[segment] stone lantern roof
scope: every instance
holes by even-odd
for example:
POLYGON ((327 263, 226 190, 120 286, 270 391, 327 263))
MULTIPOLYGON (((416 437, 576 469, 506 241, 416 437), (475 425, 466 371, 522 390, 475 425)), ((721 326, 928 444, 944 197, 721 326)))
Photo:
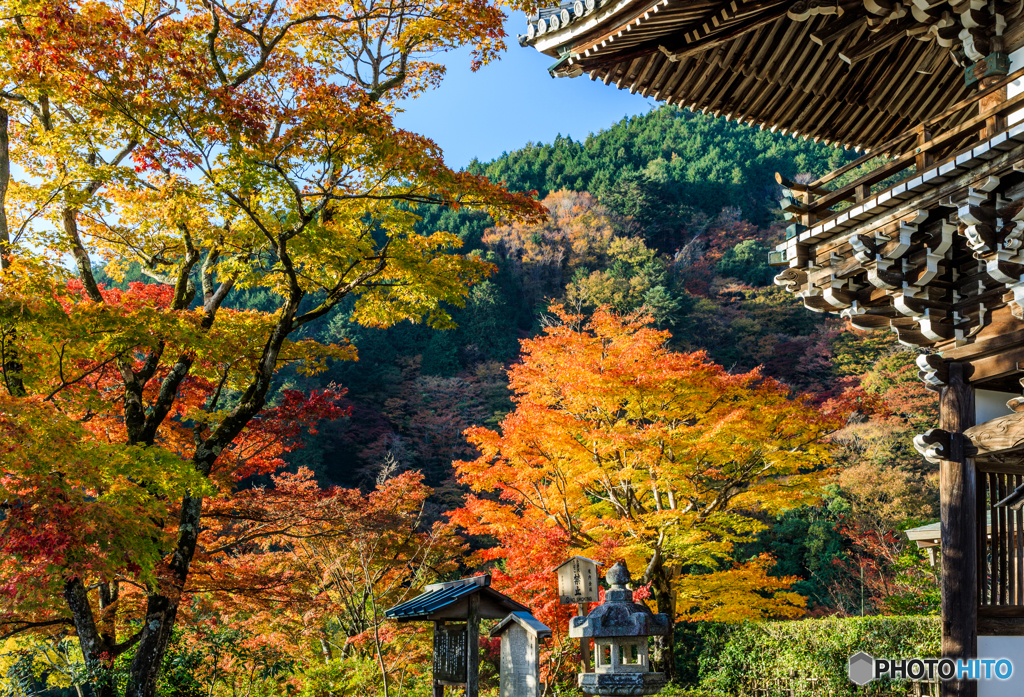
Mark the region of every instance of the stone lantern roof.
POLYGON ((621 561, 611 567, 605 577, 611 587, 605 594, 605 600, 585 617, 573 617, 570 624, 569 635, 574 638, 630 637, 640 637, 669 634, 670 629, 669 616, 662 614, 654 614, 644 605, 633 602, 633 592, 627 586, 631 579, 627 568, 621 561))

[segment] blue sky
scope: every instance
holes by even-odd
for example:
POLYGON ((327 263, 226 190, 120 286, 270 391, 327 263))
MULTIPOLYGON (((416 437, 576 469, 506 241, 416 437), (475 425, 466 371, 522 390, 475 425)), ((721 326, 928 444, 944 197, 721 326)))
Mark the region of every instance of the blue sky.
POLYGON ((448 164, 457 168, 466 166, 473 157, 486 161, 531 142, 550 142, 558 133, 578 139, 608 127, 625 116, 646 113, 655 104, 652 100, 590 80, 588 76, 552 79, 545 70, 555 60, 532 49, 519 47, 515 34, 525 32, 525 16, 517 13, 506 22, 508 50, 500 60, 485 66, 473 74, 469 69, 469 51, 458 51, 446 56, 447 75, 440 88, 405 104, 406 112, 397 119, 399 126, 432 138, 443 150, 448 164))

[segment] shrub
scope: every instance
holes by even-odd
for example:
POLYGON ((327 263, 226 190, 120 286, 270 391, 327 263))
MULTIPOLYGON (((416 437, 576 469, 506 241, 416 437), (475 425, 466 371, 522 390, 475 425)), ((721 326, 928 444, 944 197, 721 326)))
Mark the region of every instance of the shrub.
POLYGON ((733 624, 705 623, 696 631, 702 644, 698 656, 699 690, 712 694, 737 695, 742 687, 756 676, 762 682, 785 682, 792 671, 798 671, 802 677, 816 679, 814 691, 839 697, 866 694, 885 687, 880 683, 872 683, 872 690, 859 688, 848 680, 848 657, 861 650, 873 656, 889 658, 938 657, 940 653, 941 627, 939 617, 907 616, 874 616, 845 618, 834 617, 799 621, 733 624))

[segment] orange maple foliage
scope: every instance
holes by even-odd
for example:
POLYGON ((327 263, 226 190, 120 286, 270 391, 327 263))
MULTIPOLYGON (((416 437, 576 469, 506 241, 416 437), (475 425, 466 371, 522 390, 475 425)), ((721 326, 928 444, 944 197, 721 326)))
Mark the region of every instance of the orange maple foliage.
MULTIPOLYGON (((189 602, 183 609, 191 624, 211 623, 240 630, 255 655, 264 650, 307 659, 310 664, 345 657, 367 657, 379 667, 381 683, 386 686, 403 674, 420 674, 424 669, 425 628, 385 622, 384 610, 415 595, 422 586, 437 575, 452 572, 462 554, 462 543, 448 524, 426 525, 423 519, 424 504, 431 492, 417 471, 391 476, 385 472, 369 494, 356 489, 321 488, 306 468, 294 474, 274 475, 274 487, 254 489, 212 502, 204 516, 204 530, 188 590, 189 602)), ((215 672, 230 673, 225 667, 209 667, 215 672)))
POLYGON ((785 590, 792 580, 768 577, 769 560, 760 558, 741 564, 733 560, 734 549, 764 527, 757 517, 815 501, 829 469, 828 449, 822 439, 838 425, 836 417, 814 409, 807 400, 755 371, 734 375, 708 361, 703 353, 677 353, 666 348, 667 332, 653 330, 644 316, 619 316, 603 308, 588 319, 552 308, 560 322, 535 339, 523 342, 523 361, 509 370, 516 409, 503 420, 500 432, 475 427, 466 433, 483 454, 476 460, 455 463, 459 479, 475 493, 452 518, 472 533, 494 536, 499 545, 479 553, 483 559, 504 561, 504 571, 495 575, 502 585, 540 610, 545 619, 563 627, 564 613, 556 607, 550 569, 570 554, 582 554, 606 563, 622 558, 629 564, 639 585, 649 583, 659 610, 681 619, 715 619, 798 616, 803 610, 803 597, 785 590))

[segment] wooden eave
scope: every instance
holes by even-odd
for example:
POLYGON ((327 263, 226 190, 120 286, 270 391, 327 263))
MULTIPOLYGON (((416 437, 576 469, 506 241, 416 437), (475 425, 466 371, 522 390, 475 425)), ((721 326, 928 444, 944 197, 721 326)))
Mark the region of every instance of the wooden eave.
MULTIPOLYGON (((764 0, 713 2, 698 0, 608 0, 590 15, 573 19, 569 24, 528 40, 536 49, 557 58, 568 58, 559 70, 570 75, 580 73, 644 97, 831 144, 871 150, 970 95, 963 72, 936 43, 909 38, 900 22, 873 33, 863 24, 844 32, 844 15, 823 15, 799 22, 787 17, 792 1, 764 0), (838 32, 841 38, 816 43, 823 38, 838 32)), ((1007 53, 1020 45, 1024 22, 1016 20, 1006 33, 1007 53)))
MULTIPOLYGON (((994 391, 1019 392, 1024 365, 1024 251, 1024 199, 1024 123, 1011 118, 1024 107, 1024 93, 1002 101, 925 140, 920 137, 954 113, 978 110, 977 102, 1024 75, 1020 69, 922 125, 920 133, 910 132, 914 150, 886 162, 853 182, 829 191, 823 187, 856 163, 811 183, 801 184, 778 177, 786 192, 779 206, 802 221, 792 226, 770 263, 789 266, 774 279, 814 311, 839 314, 858 330, 893 330, 901 343, 935 351, 918 357, 919 374, 929 389, 938 390, 945 384, 950 362, 956 362, 971 385, 994 391)), ((924 440, 918 450, 932 452, 935 444, 924 440)))

